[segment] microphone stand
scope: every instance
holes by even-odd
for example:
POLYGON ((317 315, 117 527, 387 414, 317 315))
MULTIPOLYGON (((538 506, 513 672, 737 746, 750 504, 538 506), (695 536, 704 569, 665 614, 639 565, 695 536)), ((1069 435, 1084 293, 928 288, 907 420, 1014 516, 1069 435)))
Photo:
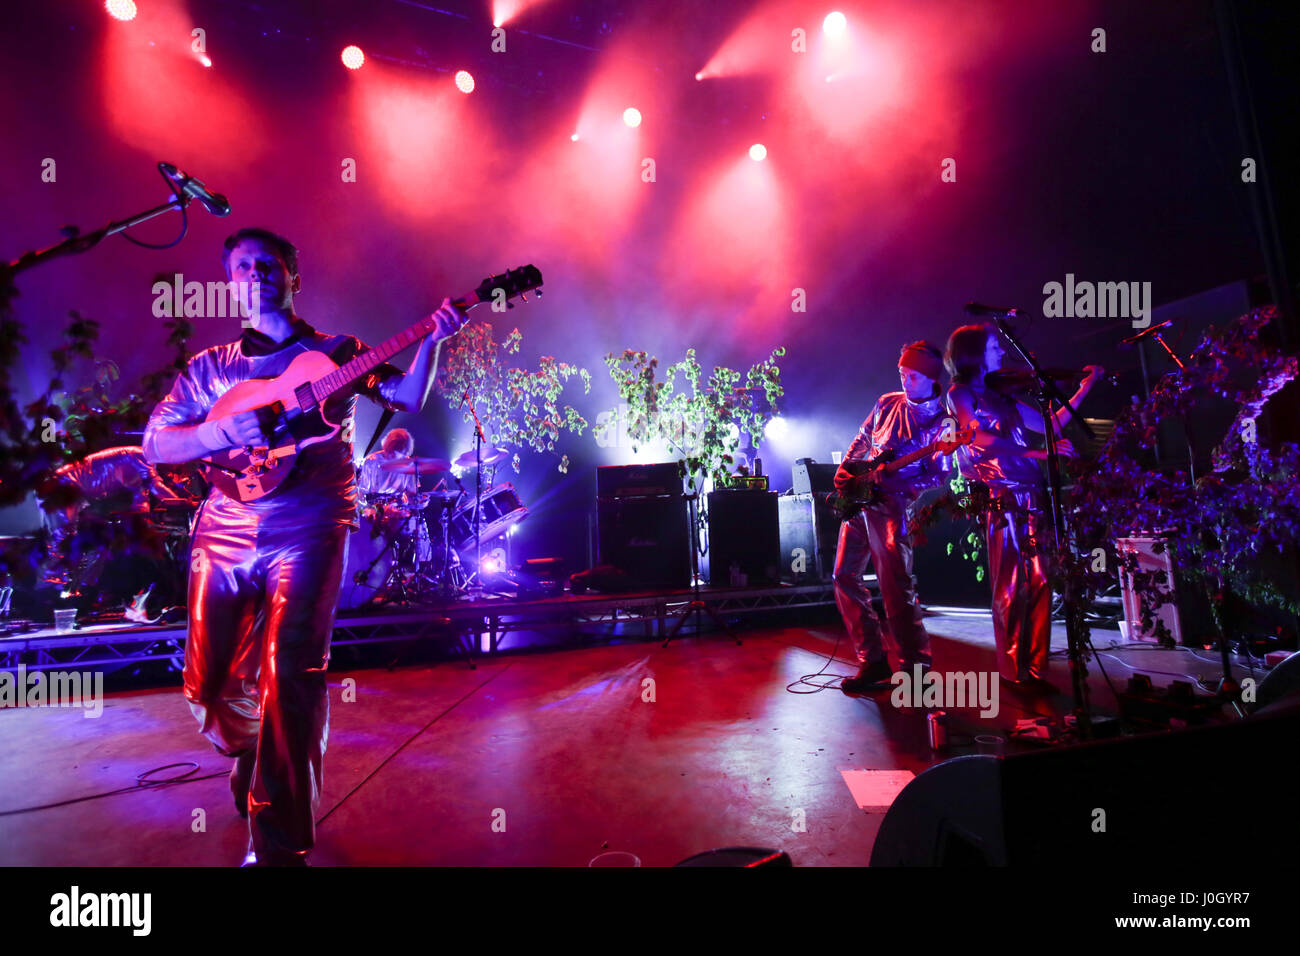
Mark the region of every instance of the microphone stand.
POLYGON ((470 581, 477 579, 480 593, 483 589, 483 582, 481 573, 480 510, 481 505, 482 481, 481 448, 485 438, 481 423, 477 415, 469 390, 465 394, 465 400, 471 412, 475 426, 475 459, 476 487, 474 507, 474 543, 475 565, 470 581))
MULTIPOLYGON (((1217 689, 1226 700, 1235 701, 1241 689, 1232 672, 1230 653, 1231 633, 1227 613, 1226 600, 1215 601, 1214 593, 1209 595, 1216 628, 1218 632, 1223 674, 1217 689)), ((1162 331, 1157 330, 1128 341, 1139 341, 1144 337, 1150 337, 1157 342, 1181 373, 1186 371, 1185 364, 1163 338, 1162 331)), ((1195 455, 1185 417, 1181 422, 1188 453, 1189 485, 1195 492, 1195 455)))
MULTIPOLYGON (((1188 453, 1189 484, 1194 487, 1196 482, 1195 473, 1195 456, 1190 433, 1185 419, 1181 422, 1188 453)), ((1181 372, 1185 372, 1186 368, 1183 362, 1165 340, 1161 331, 1154 331, 1150 337, 1156 341, 1181 372)))
POLYGON ((701 493, 697 491, 685 496, 688 503, 691 533, 692 537, 691 545, 692 600, 688 604, 669 632, 661 646, 666 648, 678 634, 691 616, 695 615, 697 631, 701 622, 700 618, 701 612, 707 613, 718 628, 734 639, 738 646, 742 643, 740 639, 719 616, 713 607, 701 597, 700 586, 699 559, 700 552, 699 545, 700 532, 698 514, 696 505, 701 493))
POLYGON ((0 271, 7 271, 11 276, 54 258, 88 251, 105 238, 116 234, 148 220, 173 210, 184 211, 190 200, 188 194, 182 194, 179 198, 175 196, 168 202, 124 219, 109 223, 99 229, 83 235, 76 226, 64 227, 65 240, 39 251, 29 251, 4 266, 0 266, 0 271))
MULTIPOLYGON (((1079 415, 1053 377, 1045 375, 1030 351, 1019 341, 1007 320, 1018 315, 1017 310, 1011 309, 994 317, 999 330, 1030 368, 1038 384, 1036 397, 1042 414, 1048 456, 1049 494, 1051 502, 1055 557, 1059 563, 1069 544, 1069 531, 1066 524, 1062 498, 1060 461, 1056 438, 1056 424, 1052 410, 1052 401, 1056 400, 1071 412, 1089 438, 1095 438, 1095 433, 1079 415)), ((1080 613, 1074 587, 1067 575, 1064 586, 1063 605, 1065 612, 1069 661, 1076 719, 1082 738, 1089 739, 1092 735, 1091 719, 1089 713, 1086 680, 1087 671, 1083 659, 1083 640, 1078 628, 1080 613)))

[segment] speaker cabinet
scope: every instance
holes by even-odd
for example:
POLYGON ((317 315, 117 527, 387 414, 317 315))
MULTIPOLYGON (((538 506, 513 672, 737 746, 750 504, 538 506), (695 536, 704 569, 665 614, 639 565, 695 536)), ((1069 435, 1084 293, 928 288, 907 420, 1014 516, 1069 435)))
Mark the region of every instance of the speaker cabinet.
POLYGON ((782 580, 796 584, 812 584, 830 580, 830 572, 833 568, 834 548, 830 548, 830 563, 826 563, 823 556, 828 547, 819 539, 814 498, 811 494, 782 495, 778 500, 781 561, 780 576, 782 580))
POLYGON ((598 565, 612 565, 624 571, 639 585, 650 587, 685 588, 690 586, 690 538, 686 499, 677 497, 597 499, 597 535, 598 565))
POLYGON ((1300 852, 1300 829, 1289 823, 1296 794, 1292 756, 1300 726, 1300 705, 1282 700, 1265 712, 1229 724, 1079 744, 999 758, 985 755, 952 758, 925 771, 900 792, 883 820, 872 851, 871 866, 1002 865, 1042 868, 1066 866, 1087 872, 1157 866, 1205 873, 1210 865, 1231 873, 1241 862, 1242 846, 1230 833, 1243 817, 1270 822, 1266 838, 1251 843, 1250 863, 1291 867, 1300 852))
POLYGON ((732 584, 732 568, 745 577, 744 583, 749 586, 777 584, 780 576, 781 554, 778 497, 774 492, 751 490, 725 490, 708 494, 708 583, 714 586, 728 586, 732 584))
POLYGON ((834 490, 834 478, 839 465, 814 462, 811 458, 797 459, 792 468, 792 481, 793 491, 797 494, 819 494, 824 495, 834 490))
POLYGON ((781 579, 800 584, 828 582, 832 579, 841 521, 832 508, 825 504, 824 494, 808 494, 783 495, 778 499, 781 560, 781 579), (795 555, 796 549, 803 551, 802 555, 795 555))

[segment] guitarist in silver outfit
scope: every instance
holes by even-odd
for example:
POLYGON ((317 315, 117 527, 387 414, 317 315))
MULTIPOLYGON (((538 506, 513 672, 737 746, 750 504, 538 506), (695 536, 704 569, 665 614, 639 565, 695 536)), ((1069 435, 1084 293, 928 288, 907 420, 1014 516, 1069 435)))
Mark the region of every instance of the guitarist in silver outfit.
MULTIPOLYGON (((238 811, 249 818, 251 840, 245 865, 303 865, 314 842, 314 812, 323 784, 323 758, 328 732, 326 669, 349 529, 356 523, 356 491, 351 448, 351 422, 358 393, 400 412, 417 412, 423 405, 435 376, 434 342, 457 333, 467 317, 446 299, 436 314, 436 330, 422 341, 406 374, 386 363, 326 401, 327 418, 343 424, 338 434, 302 450, 291 473, 273 493, 253 501, 237 501, 214 487, 196 517, 191 548, 184 694, 206 737, 223 754, 237 759, 229 781, 238 811)), ((284 238, 263 229, 242 229, 226 239, 223 260, 229 278, 239 283, 243 309, 256 317, 238 340, 196 354, 151 415, 142 441, 145 458, 153 464, 193 461, 226 449, 266 444, 256 411, 246 411, 205 422, 216 401, 236 383, 279 376, 294 358, 310 350, 322 351, 340 365, 367 349, 356 337, 319 333, 295 313, 293 297, 301 288, 296 248, 284 238)))
MULTIPOLYGON (((950 469, 949 458, 938 451, 875 480, 875 501, 841 524, 834 573, 835 600, 862 666, 856 676, 845 680, 840 688, 851 697, 889 688, 892 673, 882 639, 882 628, 862 577, 870 561, 874 567, 886 614, 885 632, 902 669, 910 673, 914 665, 930 667, 929 637, 924 626, 913 573, 913 550, 907 539, 907 512, 921 493, 942 483, 950 469)), ((881 396, 846 453, 834 479, 837 492, 846 498, 866 497, 853 463, 869 461, 890 451, 897 458, 936 442, 951 428, 939 382, 944 369, 941 351, 925 341, 904 345, 897 365, 903 390, 881 396)))

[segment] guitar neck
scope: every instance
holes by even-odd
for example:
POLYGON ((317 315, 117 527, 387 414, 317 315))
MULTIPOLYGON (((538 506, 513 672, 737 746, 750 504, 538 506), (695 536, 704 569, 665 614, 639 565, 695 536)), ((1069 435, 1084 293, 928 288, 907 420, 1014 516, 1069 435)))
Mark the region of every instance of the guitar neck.
MULTIPOLYGON (((312 383, 313 396, 318 403, 323 403, 329 396, 351 384, 430 333, 436 324, 431 315, 421 319, 406 329, 377 346, 362 353, 333 372, 312 383)), ((466 310, 478 304, 471 295, 452 301, 456 307, 466 310)))
POLYGON ((895 460, 886 463, 882 466, 882 470, 891 473, 896 471, 932 454, 937 450, 939 443, 935 442, 895 460))

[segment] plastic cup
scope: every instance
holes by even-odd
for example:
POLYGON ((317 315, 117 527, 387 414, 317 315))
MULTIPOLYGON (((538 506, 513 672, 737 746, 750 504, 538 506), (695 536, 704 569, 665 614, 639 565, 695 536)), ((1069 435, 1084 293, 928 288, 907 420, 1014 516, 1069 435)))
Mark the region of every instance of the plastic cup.
POLYGON ((73 631, 75 627, 77 611, 74 607, 66 609, 58 609, 54 610, 54 619, 55 631, 59 633, 67 633, 73 631))

